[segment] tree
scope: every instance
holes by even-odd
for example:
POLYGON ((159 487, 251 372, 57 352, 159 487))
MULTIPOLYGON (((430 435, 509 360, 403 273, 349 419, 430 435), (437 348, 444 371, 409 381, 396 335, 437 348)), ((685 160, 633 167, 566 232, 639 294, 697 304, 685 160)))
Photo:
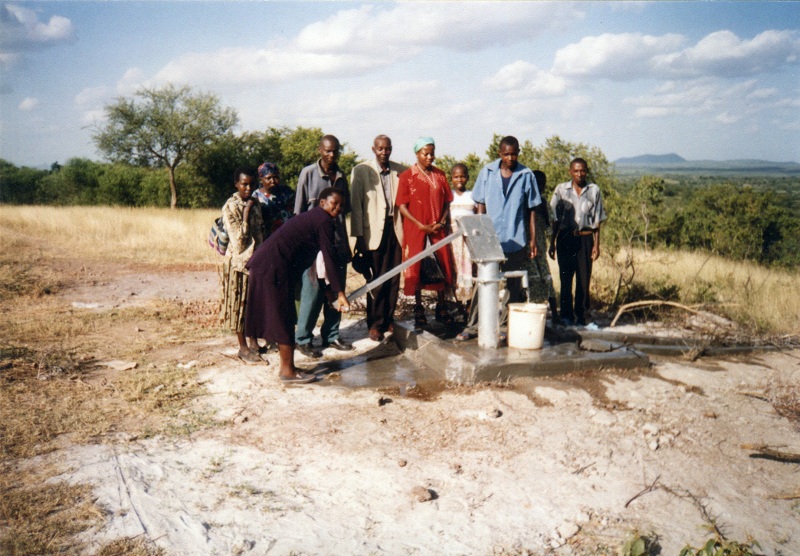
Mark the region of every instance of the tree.
POLYGON ((44 204, 65 205, 93 205, 97 203, 97 194, 99 179, 104 172, 107 165, 84 158, 70 158, 58 172, 49 173, 40 179, 36 192, 36 202, 44 204))
MULTIPOLYGON (((267 160, 277 164, 280 170, 282 184, 295 188, 299 174, 303 167, 316 161, 319 157, 318 149, 319 143, 324 134, 320 128, 288 127, 277 128, 271 127, 264 131, 246 132, 240 135, 230 133, 216 138, 213 142, 196 152, 190 159, 199 174, 207 177, 213 185, 213 193, 210 202, 215 206, 221 206, 234 191, 232 174, 237 167, 244 166, 256 167, 267 160)), ((346 143, 342 143, 342 148, 339 165, 343 173, 349 177, 352 168, 359 162, 356 153, 349 150, 346 143)))
MULTIPOLYGON (((282 182, 295 189, 298 177, 302 168, 318 160, 319 156, 318 150, 320 141, 325 134, 320 128, 310 128, 298 127, 293 129, 285 128, 278 130, 271 128, 271 132, 279 131, 280 135, 280 146, 281 158, 279 165, 282 177, 282 182)), ((349 179, 352 168, 359 162, 356 152, 349 150, 346 143, 341 142, 341 153, 338 164, 344 175, 349 179)))
POLYGON ((631 197, 638 206, 642 219, 641 223, 643 228, 642 232, 645 251, 648 249, 648 239, 651 226, 657 223, 660 212, 658 210, 662 203, 664 198, 665 185, 663 179, 657 176, 645 175, 638 180, 631 191, 631 197))
POLYGON ((48 171, 25 167, 17 167, 13 164, 0 158, 0 203, 25 204, 31 204, 35 202, 39 180, 48 175, 48 171))
POLYGON ((93 137, 100 151, 112 161, 144 166, 166 167, 168 174, 171 197, 170 208, 177 208, 178 200, 175 169, 195 151, 213 142, 216 137, 227 134, 238 123, 238 116, 232 108, 221 108, 218 97, 209 93, 196 93, 188 86, 178 87, 170 84, 160 89, 147 88, 138 91, 133 98, 118 98, 115 103, 105 107, 107 122, 101 126, 93 137))
POLYGON ((472 190, 479 172, 484 165, 484 161, 479 156, 474 153, 468 153, 463 160, 456 160, 454 156, 449 155, 437 156, 436 161, 436 166, 446 173, 449 179, 453 166, 458 163, 464 164, 467 168, 469 178, 466 185, 466 190, 472 190))

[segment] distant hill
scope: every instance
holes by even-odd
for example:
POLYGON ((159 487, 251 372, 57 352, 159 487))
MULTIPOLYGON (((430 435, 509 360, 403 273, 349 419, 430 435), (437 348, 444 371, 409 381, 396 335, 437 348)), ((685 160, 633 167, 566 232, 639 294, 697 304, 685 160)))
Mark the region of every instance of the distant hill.
POLYGON ((654 174, 690 174, 713 175, 776 175, 793 176, 800 175, 800 164, 792 161, 779 162, 756 159, 738 159, 721 161, 709 160, 687 160, 674 153, 662 155, 643 155, 635 157, 621 158, 615 161, 619 173, 623 175, 654 174))
POLYGON ((671 154, 657 155, 647 154, 634 157, 622 158, 615 161, 618 164, 633 164, 637 165, 644 164, 652 164, 675 163, 687 162, 684 158, 674 153, 669 153, 671 154))

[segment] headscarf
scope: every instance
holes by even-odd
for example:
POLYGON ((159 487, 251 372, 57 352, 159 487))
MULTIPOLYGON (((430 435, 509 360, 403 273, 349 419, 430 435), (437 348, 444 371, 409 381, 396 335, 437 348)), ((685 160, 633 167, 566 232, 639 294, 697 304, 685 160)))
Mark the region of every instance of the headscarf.
POLYGON ((267 177, 272 174, 279 174, 279 171, 277 165, 271 162, 265 162, 258 167, 258 172, 259 178, 267 177))
POLYGON ((414 144, 414 152, 417 153, 421 149, 428 145, 435 145, 434 139, 431 137, 419 137, 414 144))

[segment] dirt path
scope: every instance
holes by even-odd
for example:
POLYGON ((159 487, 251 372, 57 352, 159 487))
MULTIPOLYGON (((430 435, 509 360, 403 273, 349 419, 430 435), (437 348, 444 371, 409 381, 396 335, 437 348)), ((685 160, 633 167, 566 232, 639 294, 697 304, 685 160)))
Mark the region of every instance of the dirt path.
MULTIPOLYGON (((212 414, 219 426, 185 437, 125 438, 111 444, 71 446, 43 458, 58 461, 68 470, 63 477, 93 484, 99 505, 106 509, 106 525, 85 537, 94 548, 116 537, 146 535, 171 554, 613 554, 633 530, 655 537, 663 555, 677 554, 686 543, 699 546, 711 535, 704 527, 712 517, 730 540, 758 539, 764 554, 800 554, 800 504, 797 500, 800 484, 797 465, 753 457, 741 444, 767 444, 799 454, 800 430, 765 401, 774 392, 800 381, 800 351, 691 363, 675 359, 657 360, 646 373, 603 371, 554 379, 517 379, 506 385, 443 389, 424 400, 338 386, 335 377, 313 386, 283 388, 276 378, 275 355, 264 368, 238 363, 231 339, 223 335, 206 342, 165 347, 161 357, 196 366, 209 394, 198 399, 194 410, 212 414)), ((156 298, 211 299, 218 294, 215 273, 121 274, 63 294, 95 311, 156 298)), ((350 321, 346 330, 360 353, 372 348, 360 321, 350 321)))

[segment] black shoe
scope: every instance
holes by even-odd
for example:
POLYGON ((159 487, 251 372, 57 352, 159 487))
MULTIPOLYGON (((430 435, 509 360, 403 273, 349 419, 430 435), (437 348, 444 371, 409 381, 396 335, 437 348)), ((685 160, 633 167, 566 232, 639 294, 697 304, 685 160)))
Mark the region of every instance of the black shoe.
POLYGON ((296 344, 296 350, 307 357, 314 359, 322 357, 322 352, 309 343, 309 344, 296 344))
POLYGON ((323 343, 322 347, 324 348, 331 347, 337 350, 342 351, 351 351, 354 349, 352 344, 349 343, 337 338, 331 342, 327 343, 323 343))

